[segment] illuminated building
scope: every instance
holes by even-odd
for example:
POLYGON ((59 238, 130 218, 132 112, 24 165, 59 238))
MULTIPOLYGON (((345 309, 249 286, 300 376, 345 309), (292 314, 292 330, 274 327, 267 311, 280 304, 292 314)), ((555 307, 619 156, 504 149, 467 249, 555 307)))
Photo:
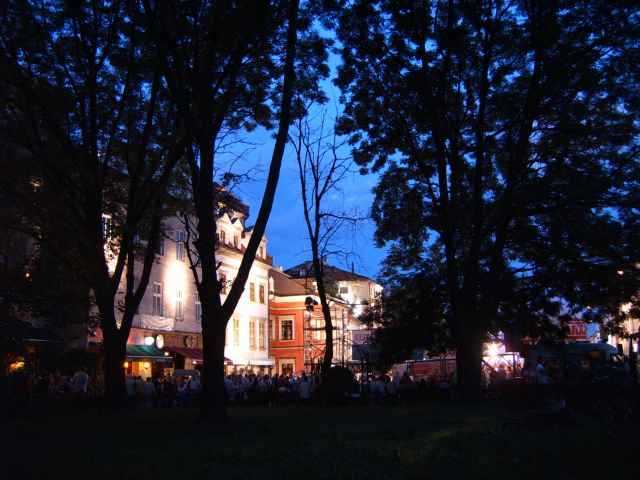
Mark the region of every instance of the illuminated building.
MULTIPOLYGON (((152 270, 147 289, 135 316, 128 342, 126 373, 146 377, 162 373, 167 368, 192 370, 200 368, 202 363, 201 304, 190 268, 187 252, 187 237, 184 223, 176 216, 163 221, 163 234, 158 247, 155 265, 152 270)), ((267 332, 268 314, 268 274, 272 261, 267 254, 267 240, 263 237, 259 247, 242 296, 227 326, 225 357, 228 370, 269 372, 273 363, 269 358, 269 341, 267 332)), ((223 302, 239 267, 251 234, 251 228, 246 227, 245 222, 249 214, 248 207, 236 200, 231 208, 217 220, 218 243, 216 258, 219 264, 218 277, 224 281, 221 296, 223 302)), ((117 299, 124 302, 124 286, 117 299)))
MULTIPOLYGON (((277 373, 286 374, 315 371, 322 362, 325 353, 326 339, 323 316, 315 283, 312 278, 305 275, 296 278, 278 269, 271 269, 270 274, 270 287, 269 330, 271 353, 277 373)), ((375 301, 374 294, 379 294, 383 288, 371 280, 356 274, 342 275, 339 283, 332 285, 331 290, 342 289, 343 295, 337 294, 328 296, 333 328, 333 365, 352 365, 354 346, 354 339, 358 333, 363 333, 367 330, 357 319, 365 305, 375 301)), ((300 274, 300 266, 286 271, 300 274)))

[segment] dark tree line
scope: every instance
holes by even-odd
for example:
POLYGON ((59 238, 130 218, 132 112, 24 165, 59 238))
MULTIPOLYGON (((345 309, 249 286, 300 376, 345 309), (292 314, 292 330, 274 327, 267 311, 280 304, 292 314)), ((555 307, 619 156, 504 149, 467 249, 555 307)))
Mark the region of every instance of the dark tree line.
POLYGON ((290 123, 304 116, 306 104, 326 101, 318 83, 328 76, 328 41, 317 32, 334 28, 341 60, 336 80, 344 107, 337 133, 348 135, 356 164, 380 175, 372 209, 379 243, 390 246, 383 273, 390 291, 384 318, 413 320, 409 333, 436 348, 456 348, 460 383, 471 393, 479 386, 482 345, 486 335, 499 329, 538 336, 558 317, 577 315, 598 319, 619 317, 619 303, 637 293, 639 229, 638 90, 640 75, 640 12, 635 2, 503 0, 463 1, 314 1, 282 0, 192 1, 55 1, 15 0, 0 9, 0 119, 3 163, 28 160, 39 189, 35 196, 6 181, 1 186, 37 228, 29 232, 92 291, 104 337, 107 394, 115 405, 124 398, 123 362, 132 321, 149 281, 164 217, 175 214, 173 196, 188 200, 179 207, 190 225, 188 251, 203 310, 204 370, 203 418, 224 418, 223 362, 226 325, 241 296, 272 208, 290 123), (226 206, 217 184, 219 148, 228 134, 242 134, 259 126, 275 130, 274 146, 263 198, 240 269, 223 304, 217 275, 216 220, 226 206), (119 288, 125 291, 123 302, 116 300, 119 288))
MULTIPOLYGON (((36 237, 85 280, 97 306, 104 339, 106 393, 114 406, 125 397, 123 363, 133 318, 148 284, 164 216, 175 214, 176 204, 195 219, 193 271, 203 307, 204 370, 203 418, 224 417, 223 363, 225 326, 240 297, 268 219, 276 188, 289 124, 304 99, 324 100, 316 82, 327 74, 325 42, 316 32, 316 21, 322 9, 316 2, 280 1, 199 1, 193 2, 101 1, 43 2, 23 0, 9 3, 0 13, 0 62, 3 93, 2 123, 13 127, 1 133, 4 152, 19 152, 37 165, 38 177, 52 200, 35 207, 26 200, 21 204, 38 230, 36 237), (221 305, 216 270, 216 220, 222 201, 215 186, 215 153, 222 132, 242 132, 259 126, 278 129, 262 205, 247 250, 226 302, 221 305), (185 192, 190 206, 173 202, 185 192), (118 289, 125 289, 124 302, 117 301, 118 289), (55 229, 44 228, 53 222, 55 229)), ((18 155, 7 155, 15 163, 18 155)))
POLYGON ((561 314, 585 313, 595 318, 615 311, 624 292, 637 287, 639 165, 638 161, 639 11, 636 2, 580 1, 380 1, 349 1, 340 16, 338 32, 343 62, 337 81, 346 107, 340 128, 351 136, 355 159, 363 170, 381 174, 372 211, 377 223, 377 241, 390 247, 385 267, 391 289, 420 288, 427 308, 413 316, 446 330, 457 352, 459 382, 471 392, 479 388, 482 345, 487 333, 511 326, 522 334, 535 331, 561 314), (616 273, 620 268, 628 272, 622 279, 616 273))

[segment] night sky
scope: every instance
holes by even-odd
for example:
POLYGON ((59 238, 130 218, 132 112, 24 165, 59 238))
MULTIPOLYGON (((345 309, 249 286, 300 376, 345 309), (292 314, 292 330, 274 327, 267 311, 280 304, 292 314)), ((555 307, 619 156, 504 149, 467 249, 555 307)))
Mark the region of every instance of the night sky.
MULTIPOLYGON (((267 227, 268 251, 274 258, 274 266, 282 266, 286 269, 311 258, 310 248, 303 213, 297 164, 291 147, 287 145, 272 212, 267 227)), ((247 224, 252 225, 259 209, 274 144, 273 133, 260 129, 248 134, 244 133, 241 137, 253 145, 239 145, 229 149, 235 153, 243 152, 243 159, 235 162, 231 170, 235 173, 250 173, 252 179, 235 186, 233 191, 243 201, 249 204, 251 214, 247 224)), ((328 258, 329 263, 341 268, 351 269, 351 261, 358 273, 374 278, 378 275, 380 264, 384 257, 384 249, 376 248, 373 237, 375 228, 373 221, 368 220, 359 223, 355 230, 347 225, 335 239, 333 247, 352 253, 346 258, 340 255, 328 258)), ((353 172, 341 183, 341 192, 335 192, 327 203, 328 208, 340 212, 358 211, 359 216, 369 216, 373 198, 372 190, 377 182, 377 175, 360 175, 354 165, 353 172)), ((336 109, 340 109, 338 88, 334 86, 331 80, 336 74, 340 58, 331 53, 329 63, 331 70, 330 78, 321 84, 329 100, 326 105, 330 118, 334 118, 336 109)), ((343 151, 344 157, 350 153, 348 149, 343 151)), ((295 130, 290 128, 290 134, 295 130)), ((230 162, 225 158, 224 163, 230 162)))
MULTIPOLYGON (((288 147, 285 154, 273 209, 267 227, 268 251, 274 258, 274 266, 283 266, 285 269, 310 258, 310 252, 306 228, 304 221, 297 166, 292 149, 288 147)), ((269 133, 262 130, 254 132, 247 137, 254 144, 241 161, 236 162, 233 171, 237 173, 249 171, 252 179, 235 186, 233 191, 241 200, 249 204, 251 212, 248 224, 253 224, 260 205, 274 142, 269 133)), ((356 253, 347 260, 340 257, 329 258, 329 263, 342 268, 350 268, 350 261, 354 262, 356 271, 374 278, 378 273, 380 263, 384 256, 384 250, 375 247, 373 237, 375 225, 369 220, 360 223, 355 231, 348 225, 334 243, 341 249, 356 253)), ((338 211, 350 211, 355 208, 368 216, 373 198, 372 189, 376 184, 377 176, 373 175, 362 176, 356 171, 343 181, 342 190, 332 195, 327 204, 338 211)))

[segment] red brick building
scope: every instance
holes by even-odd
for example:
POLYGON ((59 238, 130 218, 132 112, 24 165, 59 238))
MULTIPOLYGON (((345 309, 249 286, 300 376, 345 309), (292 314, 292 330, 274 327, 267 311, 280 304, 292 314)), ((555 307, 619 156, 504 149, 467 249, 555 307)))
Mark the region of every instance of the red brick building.
MULTIPOLYGON (((270 272, 270 291, 269 314, 270 355, 274 362, 275 371, 279 374, 287 374, 314 371, 322 361, 325 349, 325 341, 324 322, 317 294, 302 282, 292 278, 279 270, 273 269, 270 272), (309 302, 315 303, 312 313, 306 309, 309 302)), ((334 331, 334 364, 349 362, 351 354, 351 332, 349 326, 353 318, 350 306, 341 299, 330 297, 330 306, 334 331)))

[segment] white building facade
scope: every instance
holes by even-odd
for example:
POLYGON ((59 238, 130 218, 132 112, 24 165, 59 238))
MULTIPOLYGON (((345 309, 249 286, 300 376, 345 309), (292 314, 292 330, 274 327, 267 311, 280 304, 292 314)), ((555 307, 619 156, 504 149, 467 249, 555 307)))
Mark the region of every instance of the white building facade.
MULTIPOLYGON (((165 219, 154 266, 151 273, 147 289, 134 319, 128 343, 126 369, 128 374, 145 378, 164 373, 169 369, 197 370, 202 365, 201 304, 195 284, 187 252, 187 233, 184 223, 177 217, 165 219)), ((271 266, 271 259, 267 254, 267 239, 263 237, 254 261, 243 293, 227 326, 225 354, 226 370, 264 372, 269 373, 273 363, 269 358, 268 311, 268 273, 271 266)), ((249 209, 242 205, 240 209, 225 214, 217 220, 218 244, 216 259, 219 264, 218 278, 224 282, 220 298, 224 302, 235 278, 252 231, 244 226, 249 209)), ((124 290, 118 293, 124 300, 124 290)))

